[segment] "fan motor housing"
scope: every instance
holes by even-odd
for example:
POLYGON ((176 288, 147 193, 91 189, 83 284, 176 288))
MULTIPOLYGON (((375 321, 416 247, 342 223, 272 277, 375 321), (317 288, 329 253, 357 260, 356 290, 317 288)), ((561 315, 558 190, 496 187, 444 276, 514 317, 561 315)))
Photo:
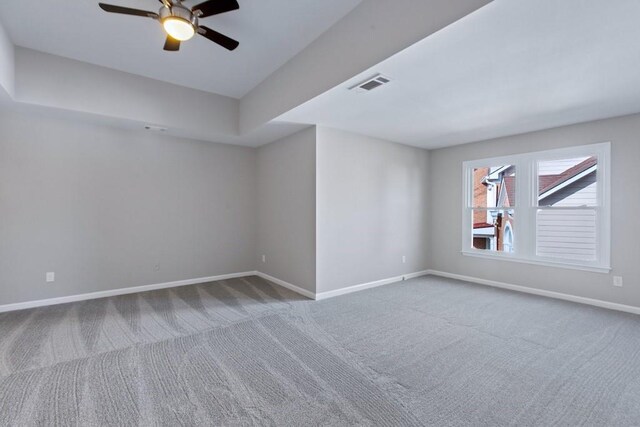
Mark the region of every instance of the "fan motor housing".
POLYGON ((198 17, 188 9, 180 4, 175 4, 170 7, 165 6, 160 9, 159 14, 161 23, 168 18, 174 18, 182 20, 192 25, 196 30, 198 27, 198 17))

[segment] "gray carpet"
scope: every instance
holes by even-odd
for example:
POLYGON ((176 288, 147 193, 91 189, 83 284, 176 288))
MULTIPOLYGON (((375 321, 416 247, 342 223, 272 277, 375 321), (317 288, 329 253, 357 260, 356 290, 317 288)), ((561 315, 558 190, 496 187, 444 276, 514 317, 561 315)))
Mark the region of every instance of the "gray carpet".
POLYGON ((640 317, 596 308, 431 277, 425 277, 319 302, 310 301, 259 278, 253 277, 4 314, 0 315, 0 425, 494 425, 640 425, 640 317))

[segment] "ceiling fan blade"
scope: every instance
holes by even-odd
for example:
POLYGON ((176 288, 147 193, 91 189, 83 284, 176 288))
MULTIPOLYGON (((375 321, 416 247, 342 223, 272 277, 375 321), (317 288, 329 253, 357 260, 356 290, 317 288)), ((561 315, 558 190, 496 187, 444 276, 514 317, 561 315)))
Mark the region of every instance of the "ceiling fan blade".
POLYGON ((153 12, 136 9, 118 6, 103 3, 99 3, 100 8, 107 12, 137 16, 146 17, 157 19, 159 18, 158 14, 153 12))
POLYGON ((212 41, 227 49, 231 51, 235 49, 239 46, 239 42, 209 28, 201 25, 198 29, 198 33, 212 41))
POLYGON ((239 3, 235 0, 209 0, 192 7, 192 10, 194 13, 199 10, 201 13, 198 17, 203 18, 239 9, 239 3))
POLYGON ((164 48, 165 51, 179 51, 180 47, 180 41, 175 39, 170 36, 167 36, 164 48))

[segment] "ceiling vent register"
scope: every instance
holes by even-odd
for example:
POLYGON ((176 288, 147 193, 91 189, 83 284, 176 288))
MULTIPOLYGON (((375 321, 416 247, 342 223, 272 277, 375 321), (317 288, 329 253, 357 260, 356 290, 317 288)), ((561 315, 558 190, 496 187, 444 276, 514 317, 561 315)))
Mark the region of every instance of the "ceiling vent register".
POLYGON ((368 92, 378 88, 386 84, 390 83, 390 79, 380 74, 374 76, 349 88, 351 90, 356 90, 359 92, 364 92, 362 91, 368 92))

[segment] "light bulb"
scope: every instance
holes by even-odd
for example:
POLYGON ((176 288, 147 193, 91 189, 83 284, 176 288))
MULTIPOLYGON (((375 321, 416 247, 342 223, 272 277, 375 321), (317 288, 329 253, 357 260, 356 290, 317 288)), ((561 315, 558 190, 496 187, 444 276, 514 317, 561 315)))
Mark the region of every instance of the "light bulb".
POLYGON ((188 40, 194 36, 195 32, 193 25, 189 22, 181 18, 175 17, 167 17, 163 22, 163 26, 168 35, 169 35, 176 40, 180 41, 184 41, 188 40))

